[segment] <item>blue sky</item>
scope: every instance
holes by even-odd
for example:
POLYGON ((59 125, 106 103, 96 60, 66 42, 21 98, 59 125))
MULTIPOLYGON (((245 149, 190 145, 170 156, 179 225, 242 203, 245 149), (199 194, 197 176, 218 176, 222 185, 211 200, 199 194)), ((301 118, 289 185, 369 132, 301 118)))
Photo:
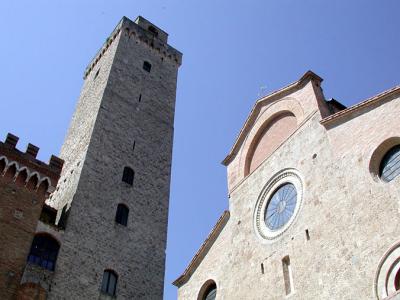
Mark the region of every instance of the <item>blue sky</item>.
POLYGON ((220 215, 228 206, 225 168, 220 163, 228 152, 257 97, 298 79, 309 68, 325 79, 323 86, 326 98, 334 98, 349 106, 400 83, 399 1, 338 0, 332 1, 313 0, 247 1, 210 0, 196 1, 161 0, 129 1, 116 0, 20 1, 14 0, 0 2, 0 30, 1 34, 0 63, 1 106, 0 135, 3 139, 8 131, 20 136, 20 149, 24 150, 28 141, 40 147, 39 158, 47 161, 51 154, 58 154, 80 91, 83 70, 123 15, 133 19, 138 15, 142 15, 169 33, 169 43, 184 54, 178 82, 168 244, 165 289, 165 299, 176 299, 176 289, 170 283, 180 275, 207 235, 220 215))

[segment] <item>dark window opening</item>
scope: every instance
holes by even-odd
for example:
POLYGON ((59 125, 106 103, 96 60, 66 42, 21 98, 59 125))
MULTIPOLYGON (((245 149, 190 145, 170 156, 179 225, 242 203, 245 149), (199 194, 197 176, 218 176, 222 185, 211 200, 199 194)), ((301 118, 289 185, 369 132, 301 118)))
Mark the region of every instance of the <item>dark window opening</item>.
POLYGON ((44 203, 39 220, 46 224, 53 225, 54 227, 56 220, 57 214, 57 210, 45 204, 44 203))
POLYGON ((128 184, 133 185, 134 177, 134 173, 133 169, 129 167, 125 167, 123 171, 123 174, 122 181, 128 184))
POLYGON ((138 102, 141 102, 142 96, 142 94, 140 94, 138 100, 138 102))
POLYGON ((143 69, 148 72, 152 71, 151 70, 151 66, 152 67, 150 63, 146 61, 144 61, 143 65, 143 69))
POLYGON ((394 284, 396 291, 400 290, 400 270, 398 270, 395 276, 394 283, 394 284))
POLYGON ((136 142, 137 141, 133 141, 132 150, 133 152, 135 150, 136 142))
POLYGON ((40 234, 35 236, 33 240, 29 255, 28 256, 28 262, 41 266, 42 268, 54 271, 59 249, 59 243, 53 238, 49 235, 40 234))
POLYGON ((122 204, 118 204, 117 209, 115 220, 118 223, 122 225, 127 226, 128 217, 129 213, 129 209, 126 205, 122 204))
POLYGON ((215 283, 214 283, 209 286, 204 294, 203 300, 215 300, 216 298, 217 288, 215 283))
POLYGON ((98 77, 100 71, 100 67, 95 74, 94 77, 93 81, 94 80, 98 77))
POLYGON ((101 292, 112 296, 115 296, 118 277, 116 273, 114 271, 110 270, 105 270, 103 276, 101 288, 101 292))
POLYGON ((307 228, 305 231, 306 235, 307 242, 309 240, 310 240, 309 230, 307 228))
POLYGON ((264 265, 265 264, 261 263, 261 273, 264 274, 265 270, 264 269, 264 265))

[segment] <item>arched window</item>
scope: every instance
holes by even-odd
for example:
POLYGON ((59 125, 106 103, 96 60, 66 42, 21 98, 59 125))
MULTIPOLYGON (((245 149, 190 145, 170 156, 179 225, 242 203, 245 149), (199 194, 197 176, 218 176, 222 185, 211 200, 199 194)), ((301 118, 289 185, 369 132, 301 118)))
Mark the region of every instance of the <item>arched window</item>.
POLYGON ((215 300, 216 298, 217 288, 216 284, 213 280, 210 280, 206 281, 200 290, 198 297, 198 300, 215 300))
POLYGON ((117 209, 115 220, 118 223, 122 225, 127 226, 128 217, 129 213, 129 209, 126 205, 122 204, 118 204, 117 209))
POLYGON ((118 277, 116 273, 114 271, 110 270, 105 270, 103 274, 103 276, 101 288, 101 292, 112 296, 115 296, 118 277))
POLYGON ((134 177, 134 173, 133 169, 129 167, 125 167, 123 171, 122 181, 128 184, 133 185, 134 177))
POLYGON ((209 287, 204 296, 204 300, 214 300, 216 299, 216 295, 217 289, 215 284, 214 284, 210 286, 209 287))
POLYGON ((400 145, 395 145, 397 146, 392 147, 384 156, 380 164, 379 174, 381 179, 386 182, 390 182, 391 181, 395 178, 400 175, 400 145))
POLYGON ((39 234, 34 237, 28 258, 28 262, 41 266, 43 268, 53 271, 55 267, 56 262, 60 245, 56 240, 49 235, 45 234, 39 234))

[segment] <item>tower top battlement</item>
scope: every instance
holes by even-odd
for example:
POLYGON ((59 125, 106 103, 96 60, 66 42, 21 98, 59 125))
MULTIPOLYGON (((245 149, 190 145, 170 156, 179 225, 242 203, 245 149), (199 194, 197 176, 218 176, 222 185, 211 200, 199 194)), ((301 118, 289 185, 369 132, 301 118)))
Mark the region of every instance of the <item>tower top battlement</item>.
POLYGON ((168 33, 167 33, 158 27, 153 24, 143 17, 142 16, 138 16, 135 20, 134 23, 135 23, 146 31, 150 32, 153 36, 155 38, 157 38, 165 43, 169 42, 168 41, 168 33))
POLYGON ((177 50, 168 44, 168 35, 167 33, 144 18, 139 16, 133 21, 124 16, 112 32, 98 52, 96 54, 87 67, 84 73, 84 79, 88 78, 87 77, 107 50, 120 33, 121 31, 130 38, 134 38, 139 42, 145 44, 146 46, 159 53, 162 58, 168 59, 180 66, 182 62, 182 53, 177 50))

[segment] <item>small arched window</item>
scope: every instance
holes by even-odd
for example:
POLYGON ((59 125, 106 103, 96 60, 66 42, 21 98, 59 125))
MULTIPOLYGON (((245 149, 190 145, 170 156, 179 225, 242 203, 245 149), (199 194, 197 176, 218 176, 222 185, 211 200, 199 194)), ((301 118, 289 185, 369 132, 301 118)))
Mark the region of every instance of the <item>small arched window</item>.
POLYGON ((122 181, 128 184, 133 185, 134 177, 134 173, 133 169, 129 167, 125 167, 123 171, 122 181))
POLYGON ((380 167, 379 174, 381 179, 386 182, 390 182, 391 181, 395 178, 400 175, 400 145, 395 145, 397 146, 392 147, 384 156, 381 162, 380 167))
POLYGON ((54 271, 59 249, 59 243, 53 238, 49 235, 45 234, 39 234, 34 237, 28 258, 28 262, 41 266, 43 268, 54 271))
POLYGON ((197 300, 215 300, 216 298, 217 288, 216 284, 213 280, 209 280, 207 281, 206 281, 200 290, 197 300))
POLYGON ((110 270, 105 270, 103 274, 103 276, 101 288, 101 292, 108 295, 115 296, 116 292, 117 283, 118 277, 116 273, 114 271, 110 270))
POLYGON ((126 205, 122 204, 118 204, 117 209, 115 220, 118 223, 122 225, 127 226, 128 217, 129 213, 129 209, 126 205))

